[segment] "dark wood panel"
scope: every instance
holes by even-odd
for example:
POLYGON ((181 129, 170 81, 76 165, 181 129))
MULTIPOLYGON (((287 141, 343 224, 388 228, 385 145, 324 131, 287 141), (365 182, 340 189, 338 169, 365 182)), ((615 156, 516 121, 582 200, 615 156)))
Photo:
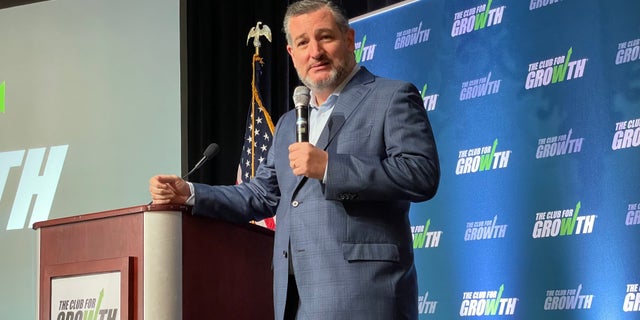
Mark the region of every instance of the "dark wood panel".
POLYGON ((274 318, 272 285, 273 281, 271 266, 273 247, 273 231, 254 225, 236 225, 207 218, 196 217, 185 214, 183 218, 183 291, 192 293, 188 299, 183 299, 183 319, 214 319, 257 320, 274 318))

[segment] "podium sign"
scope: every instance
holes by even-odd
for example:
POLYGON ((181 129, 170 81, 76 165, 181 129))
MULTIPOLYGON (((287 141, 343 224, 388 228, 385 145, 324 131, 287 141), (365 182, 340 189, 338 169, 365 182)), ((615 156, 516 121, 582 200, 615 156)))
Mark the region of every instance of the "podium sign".
POLYGON ((83 275, 52 279, 51 284, 51 320, 71 318, 76 319, 93 319, 94 315, 99 315, 101 319, 106 315, 108 319, 120 319, 120 292, 119 288, 120 276, 120 272, 112 272, 103 274, 83 275))

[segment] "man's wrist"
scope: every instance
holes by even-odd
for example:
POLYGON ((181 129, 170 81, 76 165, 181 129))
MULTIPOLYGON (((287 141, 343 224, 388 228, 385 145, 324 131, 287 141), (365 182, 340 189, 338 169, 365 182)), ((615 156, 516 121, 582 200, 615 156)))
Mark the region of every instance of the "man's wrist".
POLYGON ((185 205, 193 206, 195 203, 195 193, 193 184, 190 182, 186 182, 189 187, 190 193, 190 194, 186 200, 185 203, 185 205))

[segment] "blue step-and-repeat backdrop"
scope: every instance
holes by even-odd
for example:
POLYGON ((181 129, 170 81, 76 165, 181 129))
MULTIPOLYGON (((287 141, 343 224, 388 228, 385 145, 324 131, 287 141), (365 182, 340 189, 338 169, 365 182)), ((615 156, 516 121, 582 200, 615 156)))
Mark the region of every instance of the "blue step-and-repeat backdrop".
POLYGON ((632 0, 463 0, 428 0, 409 2, 351 22, 356 31, 356 57, 361 64, 379 75, 411 81, 420 89, 436 138, 442 169, 441 187, 433 200, 411 206, 411 220, 419 282, 419 310, 421 319, 495 318, 518 319, 640 319, 640 121, 640 1, 632 0))

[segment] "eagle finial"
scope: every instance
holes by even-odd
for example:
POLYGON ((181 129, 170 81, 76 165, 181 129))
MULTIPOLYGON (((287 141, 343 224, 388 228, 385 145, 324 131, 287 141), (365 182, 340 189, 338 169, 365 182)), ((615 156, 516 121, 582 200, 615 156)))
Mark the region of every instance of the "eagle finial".
POLYGON ((269 27, 265 24, 264 24, 260 21, 259 20, 254 28, 253 26, 249 32, 247 39, 247 46, 250 38, 253 38, 253 44, 256 49, 257 54, 261 45, 261 44, 259 40, 260 36, 265 36, 266 39, 270 42, 271 42, 271 31, 269 27))

